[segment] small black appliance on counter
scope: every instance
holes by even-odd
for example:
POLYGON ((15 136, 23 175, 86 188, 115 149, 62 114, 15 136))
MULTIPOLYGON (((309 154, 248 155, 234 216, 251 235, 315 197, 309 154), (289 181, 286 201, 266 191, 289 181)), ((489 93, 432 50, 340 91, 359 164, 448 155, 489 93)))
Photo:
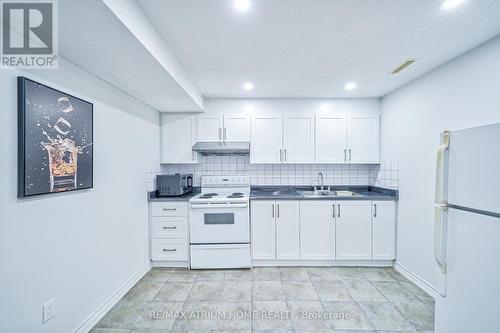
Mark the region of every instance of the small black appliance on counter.
POLYGON ((193 174, 180 174, 176 174, 166 175, 156 175, 156 197, 175 197, 184 195, 192 192, 193 188, 193 174))

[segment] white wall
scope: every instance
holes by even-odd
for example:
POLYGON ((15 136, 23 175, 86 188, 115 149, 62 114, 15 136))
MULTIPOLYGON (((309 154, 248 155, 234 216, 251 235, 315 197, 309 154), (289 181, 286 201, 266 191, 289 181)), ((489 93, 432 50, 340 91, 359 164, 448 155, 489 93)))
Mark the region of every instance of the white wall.
MULTIPOLYGON (((403 87, 382 98, 381 110, 382 114, 381 129, 381 159, 386 160, 399 160, 399 187, 400 193, 398 231, 398 262, 433 286, 435 282, 433 251, 433 213, 435 158, 440 132, 447 129, 453 130, 500 121, 500 37, 498 37, 461 56, 403 87)), ((482 146, 477 149, 488 149, 482 146)))
POLYGON ((289 112, 306 113, 326 112, 339 113, 374 113, 378 114, 380 110, 380 104, 379 99, 373 98, 368 98, 364 99, 209 99, 205 100, 205 108, 207 113, 240 113, 238 112, 251 113, 281 112, 285 113, 289 112))
POLYGON ((145 184, 148 167, 158 161, 159 119, 157 112, 65 61, 61 61, 59 70, 37 70, 23 73, 13 70, 0 70, 0 157, 1 182, 0 191, 1 216, 0 221, 0 332, 69 332, 75 330, 128 280, 148 264, 148 213, 145 184), (20 200, 16 198, 17 179, 17 75, 22 75, 94 103, 94 189, 20 200), (54 318, 42 325, 42 303, 56 297, 56 313, 54 318))

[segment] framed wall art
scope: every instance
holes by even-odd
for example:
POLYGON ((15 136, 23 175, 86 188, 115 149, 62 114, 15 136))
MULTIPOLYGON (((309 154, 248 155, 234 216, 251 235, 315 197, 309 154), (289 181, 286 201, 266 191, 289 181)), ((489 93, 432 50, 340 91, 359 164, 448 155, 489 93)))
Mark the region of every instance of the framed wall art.
POLYGON ((63 92, 23 77, 18 77, 18 197, 27 197, 37 195, 93 188, 93 104, 63 92))

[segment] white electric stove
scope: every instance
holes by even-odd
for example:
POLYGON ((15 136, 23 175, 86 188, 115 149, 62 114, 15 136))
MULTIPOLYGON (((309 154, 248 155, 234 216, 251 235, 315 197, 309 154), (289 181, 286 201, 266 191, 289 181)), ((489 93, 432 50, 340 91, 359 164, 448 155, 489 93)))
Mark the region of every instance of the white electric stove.
POLYGON ((219 268, 238 268, 251 267, 250 247, 249 203, 250 185, 249 176, 202 176, 201 193, 189 200, 190 245, 191 269, 219 268))

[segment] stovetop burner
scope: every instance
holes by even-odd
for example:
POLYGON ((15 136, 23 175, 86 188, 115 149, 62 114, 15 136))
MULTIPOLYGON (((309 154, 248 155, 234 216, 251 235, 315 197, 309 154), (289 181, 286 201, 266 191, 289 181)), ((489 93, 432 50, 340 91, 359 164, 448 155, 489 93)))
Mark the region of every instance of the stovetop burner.
POLYGON ((198 198, 205 199, 209 199, 218 195, 217 193, 207 193, 202 195, 198 198))
POLYGON ((230 194, 232 195, 227 196, 227 198, 243 198, 244 196, 244 194, 240 192, 236 192, 234 193, 230 194))

